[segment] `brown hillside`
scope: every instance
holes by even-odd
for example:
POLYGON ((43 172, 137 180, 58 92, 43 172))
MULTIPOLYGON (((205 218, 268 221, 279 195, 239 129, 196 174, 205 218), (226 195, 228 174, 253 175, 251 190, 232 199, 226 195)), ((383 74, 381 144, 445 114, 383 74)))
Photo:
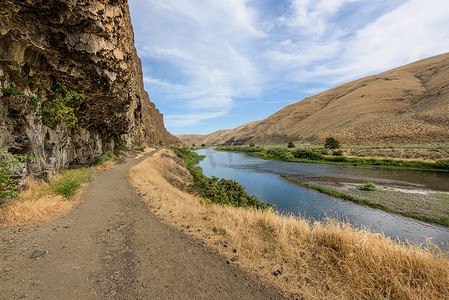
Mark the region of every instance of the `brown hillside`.
MULTIPOLYGON (((366 77, 331 89, 287 106, 264 120, 248 123, 232 130, 227 130, 218 134, 216 132, 206 136, 201 141, 207 144, 247 144, 251 142, 262 144, 275 144, 296 141, 315 143, 322 143, 326 137, 332 136, 347 144, 370 143, 402 143, 449 140, 449 52, 400 67, 380 74, 366 77)), ((185 136, 180 138, 185 140, 185 136)))

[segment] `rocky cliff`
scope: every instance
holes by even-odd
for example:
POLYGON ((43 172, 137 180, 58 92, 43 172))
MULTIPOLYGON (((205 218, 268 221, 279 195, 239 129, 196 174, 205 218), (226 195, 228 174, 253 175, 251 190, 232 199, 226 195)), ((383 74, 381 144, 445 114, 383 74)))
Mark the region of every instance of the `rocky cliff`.
POLYGON ((95 158, 119 145, 126 144, 128 148, 147 144, 175 144, 180 142, 165 129, 162 116, 151 102, 143 87, 141 63, 134 47, 134 38, 127 0, 2 0, 0 7, 0 147, 12 153, 35 157, 26 172, 45 177, 73 164, 91 163, 95 158))

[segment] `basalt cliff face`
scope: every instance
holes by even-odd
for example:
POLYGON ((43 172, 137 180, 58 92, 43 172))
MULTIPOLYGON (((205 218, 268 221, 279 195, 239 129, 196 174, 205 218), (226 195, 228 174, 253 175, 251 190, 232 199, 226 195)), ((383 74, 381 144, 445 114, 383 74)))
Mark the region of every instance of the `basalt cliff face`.
POLYGON ((134 38, 127 0, 2 0, 0 7, 0 147, 11 153, 35 157, 24 171, 43 178, 73 164, 90 163, 98 156, 124 143, 128 148, 153 144, 171 145, 179 143, 178 139, 170 134, 164 127, 163 118, 144 90, 141 63, 134 47, 134 38), (72 97, 77 93, 84 94, 83 98, 72 97), (70 117, 73 123, 63 123, 70 117))

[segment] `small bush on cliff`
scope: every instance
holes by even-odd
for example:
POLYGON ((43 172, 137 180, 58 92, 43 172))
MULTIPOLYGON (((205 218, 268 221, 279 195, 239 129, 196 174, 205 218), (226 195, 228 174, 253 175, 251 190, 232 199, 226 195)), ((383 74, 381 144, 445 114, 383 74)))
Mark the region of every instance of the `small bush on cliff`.
POLYGON ((17 181, 12 178, 13 173, 14 169, 20 165, 21 163, 25 161, 27 157, 15 155, 10 154, 0 147, 0 203, 1 203, 14 198, 17 197, 17 181))
POLYGON ((11 81, 9 81, 9 87, 1 87, 1 91, 4 97, 5 96, 10 96, 19 95, 20 93, 18 89, 17 85, 16 85, 11 81))
POLYGON ((84 98, 84 95, 77 92, 68 90, 65 84, 57 82, 56 88, 48 90, 48 94, 53 97, 51 100, 43 102, 41 108, 41 118, 43 123, 51 127, 58 123, 62 122, 67 128, 71 128, 75 127, 78 120, 75 113, 75 109, 73 108, 74 102, 84 98))
POLYGON ((294 143, 290 141, 287 146, 289 148, 295 148, 296 147, 294 143))

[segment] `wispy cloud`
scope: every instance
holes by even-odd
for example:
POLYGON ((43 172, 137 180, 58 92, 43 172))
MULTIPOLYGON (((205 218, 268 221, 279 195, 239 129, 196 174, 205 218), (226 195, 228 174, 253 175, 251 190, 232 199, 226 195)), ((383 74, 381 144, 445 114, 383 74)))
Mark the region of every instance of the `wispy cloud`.
POLYGON ((204 120, 224 115, 231 109, 234 102, 233 97, 244 95, 251 97, 257 94, 261 88, 260 77, 252 59, 254 44, 257 40, 265 37, 265 33, 259 30, 255 24, 255 11, 246 5, 246 1, 237 0, 223 1, 169 1, 137 0, 130 3, 135 21, 139 23, 148 20, 146 26, 135 26, 138 50, 143 61, 158 61, 157 67, 167 67, 172 71, 168 74, 161 70, 143 66, 147 85, 158 95, 169 95, 165 101, 178 103, 177 108, 166 115, 167 125, 180 126, 197 124, 204 120), (182 108, 183 116, 179 113, 182 108))
POLYGON ((184 114, 180 115, 172 114, 166 117, 165 118, 165 125, 167 126, 180 127, 184 127, 194 125, 201 121, 205 120, 212 119, 222 116, 228 113, 227 109, 222 111, 213 113, 213 112, 206 113, 188 114, 184 114))
MULTIPOLYGON (((347 81, 402 65, 429 56, 449 51, 449 7, 446 0, 323 0, 257 1, 241 0, 213 1, 209 0, 132 0, 130 4, 138 52, 142 59, 146 86, 153 98, 157 98, 158 106, 163 108, 167 127, 176 133, 178 128, 202 131, 212 120, 219 119, 225 122, 227 117, 238 117, 235 111, 242 101, 260 102, 264 98, 263 105, 270 106, 278 100, 299 99, 347 81)), ((240 114, 241 123, 261 118, 261 104, 244 115, 240 114)))

